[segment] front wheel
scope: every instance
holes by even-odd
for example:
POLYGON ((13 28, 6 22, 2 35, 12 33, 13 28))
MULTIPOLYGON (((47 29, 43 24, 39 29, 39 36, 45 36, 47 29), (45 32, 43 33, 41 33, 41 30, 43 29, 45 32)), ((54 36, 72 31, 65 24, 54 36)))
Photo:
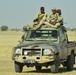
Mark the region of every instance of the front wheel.
POLYGON ((42 66, 35 66, 36 70, 39 71, 41 70, 42 66))
POLYGON ((59 70, 60 60, 58 55, 56 55, 55 58, 55 60, 52 66, 51 67, 51 72, 54 73, 58 73, 59 70))
POLYGON ((21 63, 15 62, 14 61, 15 71, 16 72, 22 72, 23 66, 21 63))

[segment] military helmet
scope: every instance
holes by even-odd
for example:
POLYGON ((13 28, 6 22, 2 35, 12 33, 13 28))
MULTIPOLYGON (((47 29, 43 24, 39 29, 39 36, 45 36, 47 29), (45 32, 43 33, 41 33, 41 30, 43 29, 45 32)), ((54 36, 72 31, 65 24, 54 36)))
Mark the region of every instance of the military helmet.
POLYGON ((53 6, 52 10, 56 10, 55 6, 54 8, 53 6))

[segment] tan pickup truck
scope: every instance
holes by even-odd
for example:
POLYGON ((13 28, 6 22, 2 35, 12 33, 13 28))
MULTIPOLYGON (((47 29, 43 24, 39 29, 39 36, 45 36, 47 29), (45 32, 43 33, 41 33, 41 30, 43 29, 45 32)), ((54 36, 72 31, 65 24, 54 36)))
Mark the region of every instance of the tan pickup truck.
POLYGON ((30 28, 27 32, 27 35, 24 35, 24 41, 19 43, 16 47, 13 48, 12 59, 13 61, 14 59, 15 71, 18 72, 22 72, 23 66, 27 65, 25 66, 30 67, 34 67, 34 65, 37 71, 41 70, 42 66, 49 67, 47 66, 51 66, 50 69, 52 73, 55 73, 59 71, 59 68, 60 64, 61 64, 67 68, 67 70, 71 71, 72 69, 73 71, 73 67, 75 63, 76 47, 76 42, 72 42, 68 41, 67 35, 66 31, 62 28, 56 28, 58 29, 52 28, 42 28, 37 30, 31 29, 30 28))

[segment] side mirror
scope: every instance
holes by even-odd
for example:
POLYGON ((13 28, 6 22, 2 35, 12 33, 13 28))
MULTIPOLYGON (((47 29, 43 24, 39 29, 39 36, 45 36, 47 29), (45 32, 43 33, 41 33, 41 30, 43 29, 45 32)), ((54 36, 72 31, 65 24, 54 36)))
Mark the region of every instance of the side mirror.
POLYGON ((25 25, 23 28, 24 31, 27 31, 28 29, 25 25))

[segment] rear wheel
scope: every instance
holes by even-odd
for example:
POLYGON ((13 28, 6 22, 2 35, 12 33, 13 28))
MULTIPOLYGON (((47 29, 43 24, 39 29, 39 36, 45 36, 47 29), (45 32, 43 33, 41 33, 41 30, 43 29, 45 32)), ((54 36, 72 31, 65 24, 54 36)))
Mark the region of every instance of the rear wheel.
POLYGON ((53 73, 57 73, 59 70, 60 60, 58 55, 56 55, 55 60, 52 66, 51 67, 51 72, 53 73))
POLYGON ((41 70, 42 66, 35 66, 36 70, 39 71, 41 70))
POLYGON ((67 63, 66 61, 65 61, 61 63, 63 66, 64 67, 66 67, 67 63))
POLYGON ((75 58, 74 59, 74 54, 72 53, 69 57, 68 55, 67 63, 66 67, 67 65, 67 70, 72 71, 74 66, 74 62, 75 58))
POLYGON ((23 66, 21 63, 15 62, 14 61, 15 71, 16 72, 22 72, 23 66))

